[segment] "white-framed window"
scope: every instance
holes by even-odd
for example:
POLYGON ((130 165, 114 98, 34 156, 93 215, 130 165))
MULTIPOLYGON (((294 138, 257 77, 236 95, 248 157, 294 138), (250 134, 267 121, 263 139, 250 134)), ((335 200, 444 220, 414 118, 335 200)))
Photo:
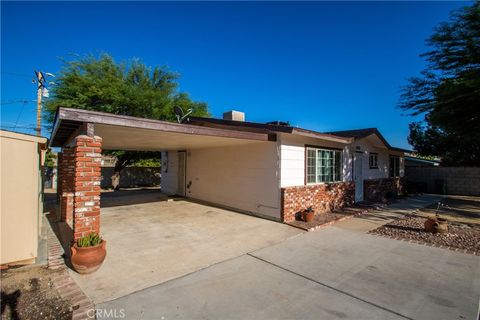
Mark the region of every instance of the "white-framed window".
POLYGON ((369 168, 372 169, 378 169, 378 154, 376 153, 371 153, 373 152, 369 153, 369 168))
POLYGON ((306 147, 306 184, 324 183, 341 181, 342 177, 342 150, 336 150, 324 149, 316 147, 306 147))
POLYGON ((390 156, 389 175, 391 177, 399 177, 400 175, 400 157, 396 156, 390 156))

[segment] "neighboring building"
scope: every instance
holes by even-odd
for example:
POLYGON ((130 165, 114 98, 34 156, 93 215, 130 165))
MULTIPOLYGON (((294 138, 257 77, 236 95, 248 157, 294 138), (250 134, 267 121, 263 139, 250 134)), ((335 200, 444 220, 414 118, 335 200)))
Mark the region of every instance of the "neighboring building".
POLYGON ((406 171, 408 168, 427 167, 435 167, 440 165, 440 160, 432 160, 424 159, 412 156, 405 156, 405 165, 406 171))
POLYGON ((43 162, 47 139, 42 137, 8 131, 0 130, 0 174, 1 178, 0 189, 0 211, 1 247, 0 264, 23 264, 35 262, 38 254, 38 242, 42 219, 41 214, 43 210, 41 166, 43 162))

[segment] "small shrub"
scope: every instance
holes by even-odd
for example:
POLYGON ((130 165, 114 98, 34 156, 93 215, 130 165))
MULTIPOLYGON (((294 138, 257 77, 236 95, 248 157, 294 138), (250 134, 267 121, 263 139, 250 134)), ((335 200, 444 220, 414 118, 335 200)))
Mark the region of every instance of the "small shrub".
POLYGON ((90 234, 84 237, 78 239, 77 242, 78 247, 90 247, 95 246, 101 243, 102 241, 102 239, 99 234, 93 233, 90 234))

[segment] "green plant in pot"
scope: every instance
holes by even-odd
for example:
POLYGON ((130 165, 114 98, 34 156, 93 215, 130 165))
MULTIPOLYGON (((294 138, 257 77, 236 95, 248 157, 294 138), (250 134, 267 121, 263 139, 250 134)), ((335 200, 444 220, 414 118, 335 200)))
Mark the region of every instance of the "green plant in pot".
POLYGON ((97 270, 102 264, 105 258, 106 254, 106 241, 101 238, 101 236, 96 233, 92 233, 88 235, 80 238, 74 243, 74 244, 71 248, 72 253, 71 260, 72 265, 77 272, 82 274, 86 274, 91 273, 97 270))
POLYGON ((309 222, 313 221, 315 212, 312 207, 311 206, 304 210, 303 215, 303 219, 305 222, 309 222))

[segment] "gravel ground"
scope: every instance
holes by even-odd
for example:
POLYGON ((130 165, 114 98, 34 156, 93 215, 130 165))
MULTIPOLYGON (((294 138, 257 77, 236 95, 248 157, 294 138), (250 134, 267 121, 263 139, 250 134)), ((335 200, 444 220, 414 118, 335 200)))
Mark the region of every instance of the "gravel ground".
POLYGON ((424 225, 426 218, 414 216, 401 218, 369 232, 369 233, 378 235, 407 240, 412 240, 432 245, 459 249, 461 250, 465 250, 469 253, 480 254, 480 227, 461 224, 449 224, 449 232, 445 234, 433 234, 424 230, 424 225))
POLYGON ((19 319, 47 319, 64 320, 72 318, 72 312, 69 303, 61 299, 53 286, 51 279, 52 275, 60 271, 51 270, 38 266, 24 266, 1 271, 1 319, 4 320, 10 319, 14 320, 19 319))

